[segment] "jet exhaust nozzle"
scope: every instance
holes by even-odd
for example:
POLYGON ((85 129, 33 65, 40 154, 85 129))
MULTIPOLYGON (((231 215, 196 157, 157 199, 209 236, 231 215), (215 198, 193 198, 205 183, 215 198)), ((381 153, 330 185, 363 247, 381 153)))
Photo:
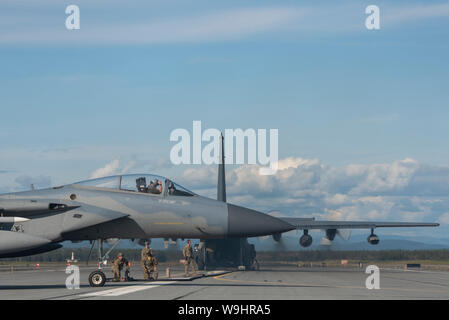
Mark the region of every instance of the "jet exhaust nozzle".
POLYGON ((254 210, 230 204, 228 204, 228 237, 254 237, 281 233, 295 229, 295 227, 288 223, 282 220, 254 210))

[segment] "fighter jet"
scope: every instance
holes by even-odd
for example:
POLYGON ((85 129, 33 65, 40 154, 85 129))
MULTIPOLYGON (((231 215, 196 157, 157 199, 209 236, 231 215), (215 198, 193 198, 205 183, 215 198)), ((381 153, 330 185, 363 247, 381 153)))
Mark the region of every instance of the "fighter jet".
MULTIPOLYGON (((24 256, 50 251, 61 247, 62 241, 97 241, 100 259, 100 267, 110 251, 103 256, 102 249, 102 241, 110 239, 149 239, 154 238, 177 239, 201 239, 200 245, 195 248, 198 266, 203 269, 207 262, 204 258, 207 248, 212 248, 216 256, 226 257, 238 264, 250 266, 254 263, 255 253, 254 248, 245 241, 248 237, 271 236, 279 241, 282 233, 297 229, 304 230, 299 242, 302 247, 310 246, 312 239, 308 232, 313 229, 325 230, 328 239, 333 240, 339 229, 370 229, 371 233, 367 241, 376 245, 380 240, 373 232, 374 228, 387 227, 436 227, 437 223, 356 221, 317 221, 313 218, 277 218, 261 212, 226 202, 225 174, 222 139, 217 200, 201 196, 185 188, 168 178, 150 174, 119 175, 84 181, 62 186, 0 195, 0 258, 24 256)), ((89 281, 92 286, 102 286, 107 277, 100 270, 91 274, 89 281)))

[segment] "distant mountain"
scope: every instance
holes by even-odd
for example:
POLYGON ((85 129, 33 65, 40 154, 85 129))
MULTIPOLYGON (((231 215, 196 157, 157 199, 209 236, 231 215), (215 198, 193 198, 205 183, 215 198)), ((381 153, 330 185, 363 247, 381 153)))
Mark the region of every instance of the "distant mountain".
POLYGON ((372 245, 367 242, 349 242, 345 244, 343 243, 336 243, 331 246, 331 250, 430 250, 445 249, 449 249, 449 246, 440 245, 436 244, 430 244, 407 240, 384 239, 380 241, 379 245, 372 245))

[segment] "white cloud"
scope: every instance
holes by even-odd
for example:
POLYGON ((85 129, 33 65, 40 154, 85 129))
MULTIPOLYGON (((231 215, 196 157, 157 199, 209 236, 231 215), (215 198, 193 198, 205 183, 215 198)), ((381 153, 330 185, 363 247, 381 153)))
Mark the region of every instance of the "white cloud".
POLYGON ((217 182, 217 169, 212 167, 194 168, 189 167, 182 173, 182 178, 190 188, 195 187, 206 188, 210 188, 216 186, 217 182))
MULTIPOLYGON (((263 211, 278 210, 284 215, 309 217, 315 216, 321 219, 360 220, 418 221, 435 221, 444 213, 449 211, 449 198, 447 192, 443 197, 439 194, 447 189, 447 175, 441 174, 449 170, 444 167, 431 167, 420 165, 416 160, 407 158, 389 163, 376 163, 368 165, 353 164, 342 167, 332 167, 324 165, 317 159, 292 158, 280 159, 281 166, 275 176, 262 176, 258 174, 258 166, 246 165, 227 170, 227 181, 228 201, 263 211), (423 179, 430 174, 433 178, 423 179), (427 191, 432 190, 433 194, 427 191)), ((193 185, 200 194, 215 196, 216 170, 209 166, 188 170, 182 182, 188 187, 193 185), (206 189, 206 193, 198 191, 206 189)))
POLYGON ((130 170, 136 165, 136 161, 132 160, 128 162, 123 168, 120 173, 123 174, 129 173, 130 170))
POLYGON ((105 165, 104 167, 97 169, 91 174, 90 179, 100 178, 101 177, 110 176, 116 174, 118 169, 120 165, 120 163, 119 159, 115 159, 105 165))
MULTIPOLYGON (((394 190, 407 186, 419 166, 415 160, 407 158, 403 160, 393 162, 392 164, 377 164, 366 166, 358 166, 356 171, 360 180, 357 186, 351 190, 351 193, 356 194, 361 194, 371 192, 380 192, 394 190)), ((357 178, 357 176, 353 170, 352 176, 357 178)))

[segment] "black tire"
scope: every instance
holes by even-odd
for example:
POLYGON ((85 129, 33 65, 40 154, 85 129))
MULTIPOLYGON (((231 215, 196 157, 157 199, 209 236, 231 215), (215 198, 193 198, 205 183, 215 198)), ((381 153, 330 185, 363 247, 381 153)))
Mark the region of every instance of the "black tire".
POLYGON ((91 287, 103 287, 106 281, 106 276, 102 271, 98 270, 96 270, 89 275, 89 283, 91 287))

